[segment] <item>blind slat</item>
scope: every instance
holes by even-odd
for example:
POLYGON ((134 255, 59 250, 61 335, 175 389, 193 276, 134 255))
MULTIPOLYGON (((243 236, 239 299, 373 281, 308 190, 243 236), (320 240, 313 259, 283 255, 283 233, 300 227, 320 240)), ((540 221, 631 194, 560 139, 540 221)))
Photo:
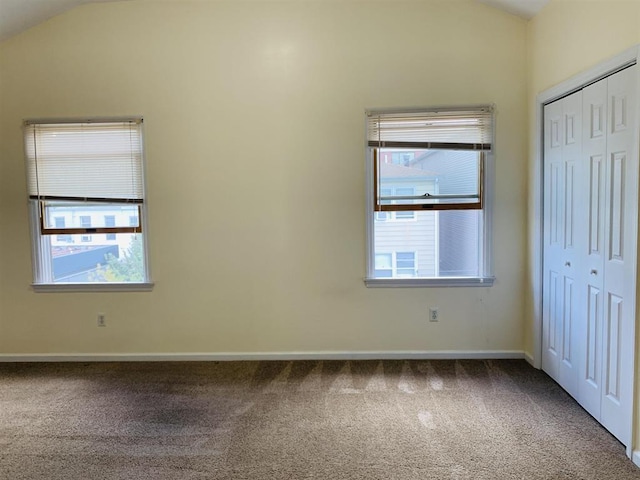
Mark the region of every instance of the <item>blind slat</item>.
POLYGON ((63 123, 51 124, 25 123, 25 142, 28 176, 28 193, 31 198, 63 198, 84 201, 89 198, 119 201, 141 201, 143 197, 143 180, 141 122, 131 121, 115 121, 100 123, 63 123))

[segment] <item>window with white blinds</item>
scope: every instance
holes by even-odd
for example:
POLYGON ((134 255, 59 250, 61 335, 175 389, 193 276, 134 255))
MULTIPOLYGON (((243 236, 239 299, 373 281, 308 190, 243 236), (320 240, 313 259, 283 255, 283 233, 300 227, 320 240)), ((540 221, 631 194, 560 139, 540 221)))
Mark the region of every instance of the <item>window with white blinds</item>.
POLYGON ((150 286, 146 244, 143 228, 145 215, 144 162, 143 163, 142 118, 124 118, 120 119, 95 119, 83 121, 37 120, 24 122, 25 155, 27 171, 27 187, 31 208, 34 263, 34 287, 91 285, 95 290, 100 284, 137 285, 150 286))
POLYGON ((366 111, 368 241, 368 266, 366 282, 368 286, 477 285, 487 286, 492 284, 490 253, 490 194, 493 156, 494 110, 492 105, 459 107, 366 111), (394 269, 381 269, 381 259, 396 258, 397 252, 406 252, 394 269), (411 222, 381 221, 382 216, 396 218, 412 218, 411 222), (407 253, 411 251, 411 266, 407 253))

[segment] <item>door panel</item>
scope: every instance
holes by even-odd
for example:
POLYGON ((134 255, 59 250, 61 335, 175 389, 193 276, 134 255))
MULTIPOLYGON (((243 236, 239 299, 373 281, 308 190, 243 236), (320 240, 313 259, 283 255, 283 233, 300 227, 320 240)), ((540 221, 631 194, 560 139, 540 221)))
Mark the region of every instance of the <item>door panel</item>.
MULTIPOLYGON (((588 293, 587 328, 587 336, 585 364, 586 365, 585 378, 589 385, 598 389, 600 384, 600 369, 601 349, 600 320, 602 315, 601 310, 601 291, 592 286, 588 286, 588 293)), ((596 398, 599 406, 599 394, 596 398)))
POLYGON ((603 212, 604 200, 603 196, 604 184, 604 179, 603 175, 604 167, 604 154, 598 154, 590 156, 589 175, 589 190, 587 191, 589 208, 588 216, 589 240, 588 255, 594 255, 598 258, 601 258, 603 251, 603 212))
POLYGON ((610 295, 608 312, 606 322, 606 330, 605 332, 608 342, 605 346, 606 353, 605 357, 608 361, 604 364, 606 381, 605 390, 605 396, 616 404, 620 406, 620 384, 621 362, 621 343, 623 299, 614 295, 610 295))
POLYGON ((623 244, 624 230, 624 225, 625 193, 624 189, 625 181, 625 164, 626 156, 625 152, 612 153, 611 162, 609 167, 610 179, 609 224, 608 226, 610 235, 608 261, 624 262, 623 244))

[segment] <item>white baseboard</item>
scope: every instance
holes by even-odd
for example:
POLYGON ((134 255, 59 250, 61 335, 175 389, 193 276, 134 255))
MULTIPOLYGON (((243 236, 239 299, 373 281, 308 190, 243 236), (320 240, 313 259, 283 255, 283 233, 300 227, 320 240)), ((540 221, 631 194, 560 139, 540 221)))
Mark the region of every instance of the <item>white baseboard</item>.
POLYGON ((533 357, 530 353, 526 352, 523 352, 524 359, 532 366, 535 368, 535 362, 533 357))
POLYGON ((636 466, 640 467, 640 450, 634 450, 631 457, 633 462, 636 466))
POLYGON ((139 354, 135 353, 57 354, 0 354, 0 362, 105 362, 162 361, 201 361, 292 360, 357 360, 418 359, 433 360, 456 359, 524 359, 526 354, 522 351, 508 350, 488 350, 486 351, 396 351, 340 352, 331 351, 317 352, 232 352, 210 353, 167 353, 139 354))

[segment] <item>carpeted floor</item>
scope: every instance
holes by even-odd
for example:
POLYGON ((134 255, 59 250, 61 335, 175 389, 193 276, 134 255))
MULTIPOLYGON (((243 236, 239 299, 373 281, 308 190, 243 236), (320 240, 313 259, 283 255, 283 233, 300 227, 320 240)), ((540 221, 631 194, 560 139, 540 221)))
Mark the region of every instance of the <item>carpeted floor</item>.
POLYGON ((426 479, 577 479, 612 480, 640 479, 640 470, 624 455, 624 447, 544 374, 522 361, 345 361, 31 364, 0 364, 0 479, 86 480, 91 479, 213 479, 421 480, 426 479))

